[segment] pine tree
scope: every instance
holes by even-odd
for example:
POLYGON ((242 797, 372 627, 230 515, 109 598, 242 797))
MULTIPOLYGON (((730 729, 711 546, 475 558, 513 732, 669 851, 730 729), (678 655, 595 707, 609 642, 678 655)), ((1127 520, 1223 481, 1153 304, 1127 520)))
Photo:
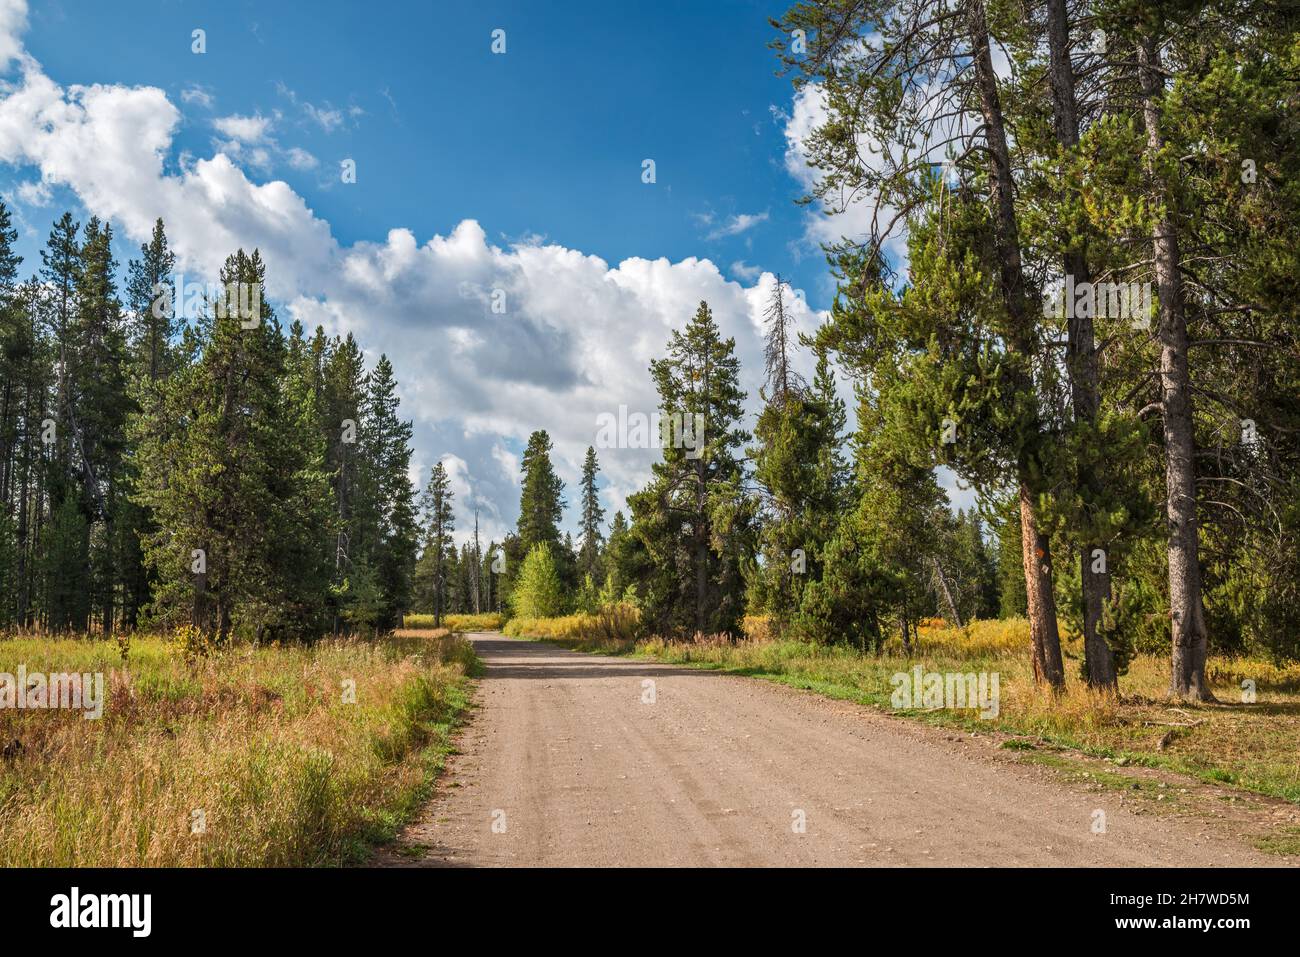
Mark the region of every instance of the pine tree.
POLYGON ((584 463, 581 484, 581 547, 578 564, 579 572, 582 576, 590 576, 598 586, 602 579, 601 565, 603 538, 601 527, 604 520, 604 510, 600 503, 597 485, 598 466, 594 447, 588 447, 584 463))
POLYGON ((754 552, 754 503, 743 493, 743 469, 737 454, 750 437, 740 426, 744 396, 738 382, 739 366, 733 339, 723 340, 707 304, 702 302, 685 330, 673 330, 665 358, 650 363, 666 428, 662 462, 654 464, 650 485, 629 498, 633 525, 655 568, 641 602, 649 625, 667 634, 702 633, 738 633, 744 602, 744 575, 754 552))
MULTIPOLYGON (((360 348, 351 334, 341 341, 328 341, 320 330, 312 345, 313 364, 319 369, 321 429, 326 439, 325 466, 330 477, 332 509, 335 518, 333 547, 334 631, 340 631, 340 618, 355 620, 346 610, 349 604, 363 600, 373 605, 377 600, 377 586, 373 572, 367 563, 365 579, 372 587, 364 596, 354 585, 362 576, 353 574, 353 566, 358 561, 366 564, 362 523, 374 513, 369 509, 361 453, 358 443, 365 389, 365 368, 360 348)), ((367 624, 379 621, 383 609, 374 608, 363 615, 367 624)))
POLYGON ((19 592, 18 567, 18 546, 15 525, 7 507, 0 508, 0 597, 0 628, 9 629, 17 623, 17 607, 15 599, 19 592))
MULTIPOLYGON (((1116 660, 1103 632, 1106 605, 1112 595, 1108 568, 1096 568, 1092 556, 1100 546, 1100 535, 1085 536, 1079 548, 1081 623, 1084 638, 1085 674, 1091 687, 1115 690, 1118 686, 1116 660)), ((1066 158, 1077 152, 1080 139, 1080 121, 1077 94, 1077 71, 1071 56, 1071 29, 1066 0, 1049 0, 1046 8, 1054 133, 1066 166, 1066 158)), ((1067 327, 1067 366, 1070 383, 1074 425, 1085 437, 1096 432, 1101 405, 1101 364, 1096 342, 1094 318, 1088 310, 1072 310, 1067 327)), ((1060 216, 1059 237, 1062 271, 1075 284, 1092 284, 1093 274, 1088 248, 1090 230, 1082 228, 1081 216, 1060 216)), ((1102 464, 1085 454, 1078 457, 1074 477, 1082 497, 1096 508, 1105 496, 1102 464)))
MULTIPOLYGON (((1300 513, 1296 476, 1300 471, 1300 364, 1295 362, 1300 336, 1294 318, 1295 278, 1300 272, 1300 195, 1285 187, 1300 175, 1300 130, 1285 120, 1298 110, 1294 71, 1300 23, 1286 5, 1252 1, 1241 5, 1207 4, 1205 17, 1179 10, 1172 16, 1160 66, 1174 74, 1159 112, 1170 155, 1181 159, 1183 175, 1169 177, 1178 201, 1167 206, 1181 233, 1185 276, 1190 378, 1193 400, 1198 545, 1208 649, 1225 653, 1250 651, 1292 657, 1300 650, 1300 513), (1203 262, 1198 251, 1208 247, 1215 253, 1203 262)), ((1156 526, 1168 555, 1167 525, 1156 526)), ((1138 404, 1156 400, 1149 386, 1138 404)), ((1141 247, 1128 256, 1146 259, 1141 247)))
POLYGON ((88 522, 75 495, 68 495, 58 503, 52 514, 44 545, 42 576, 42 603, 45 610, 45 627, 54 632, 85 632, 90 611, 89 600, 89 571, 86 560, 89 532, 88 522))
POLYGON ((998 539, 997 557, 999 585, 999 607, 998 616, 1003 619, 1024 616, 1027 608, 1027 597, 1024 590, 1021 529, 1013 502, 1006 502, 998 509, 1000 521, 996 528, 998 539))
POLYGON ((23 361, 31 347, 25 334, 26 320, 17 284, 18 268, 22 260, 12 249, 18 233, 12 227, 10 210, 0 201, 0 596, 0 627, 10 627, 17 621, 21 586, 18 531, 11 508, 22 426, 23 361))
MULTIPOLYGON (((149 243, 140 245, 141 258, 130 262, 125 286, 128 324, 127 335, 132 381, 129 391, 133 410, 154 407, 159 400, 157 384, 171 374, 176 362, 174 339, 178 330, 176 301, 182 292, 172 288, 175 256, 169 247, 162 220, 158 218, 149 243)), ((121 582, 121 623, 128 632, 136 626, 140 611, 148 602, 154 580, 145 563, 141 541, 156 533, 153 516, 135 501, 139 467, 132 449, 126 449, 124 458, 120 492, 116 493, 118 576, 121 582)))
MULTIPOLYGON (((330 522, 322 443, 313 427, 319 415, 308 389, 284 376, 286 345, 269 304, 263 298, 255 316, 219 315, 210 308, 185 346, 195 356, 165 383, 155 415, 187 425, 182 431, 143 418, 135 427, 141 463, 139 501, 155 513, 159 529, 146 542, 146 559, 159 579, 150 610, 155 621, 168 625, 189 621, 220 642, 238 635, 256 639, 286 636, 313 637, 324 628, 325 556, 317 556, 316 534, 330 522)), ((219 276, 224 287, 243 282, 246 289, 263 289, 266 273, 259 254, 239 251, 228 258, 219 276)))
MULTIPOLYGON (((993 451, 1014 474, 1026 544, 1024 562, 1035 678, 1059 689, 1064 683, 1049 538, 1039 513, 1055 459, 1050 424, 1053 366, 1042 360, 1043 344, 1033 294, 1026 277, 1002 82, 992 65, 987 14, 982 0, 969 0, 943 17, 921 2, 906 3, 883 17, 873 4, 795 5, 778 24, 788 36, 798 29, 808 40, 807 56, 783 51, 783 63, 822 85, 830 112, 807 140, 813 165, 823 174, 814 191, 824 202, 864 194, 899 213, 877 224, 865 244, 842 243, 831 250, 843 281, 832 334, 821 341, 857 359, 864 376, 879 362, 887 382, 912 393, 917 412, 912 427, 931 434, 933 458, 951 457, 986 470, 993 451), (978 402, 999 424, 997 443, 974 445, 969 440, 947 443, 957 419, 978 402), (906 290, 895 287, 884 254, 894 229, 905 222, 909 230, 910 281, 906 290), (891 130, 877 164, 861 164, 854 145, 861 130, 891 130), (947 173, 935 172, 934 155, 944 148, 953 160, 947 173), (898 323, 878 321, 888 312, 899 312, 898 323), (911 55, 918 47, 935 51, 932 58, 911 55), (996 395, 1005 407, 989 407, 996 395)), ((1017 21, 1003 19, 999 25, 1017 30, 1017 21)))
POLYGON ((639 538, 633 535, 623 512, 619 510, 615 514, 611 524, 603 559, 602 575, 604 584, 601 591, 602 601, 608 604, 629 601, 636 603, 636 593, 637 583, 648 577, 647 571, 648 557, 639 538))
POLYGON ((276 614, 268 615, 267 627, 293 635, 315 638, 324 632, 331 612, 327 595, 333 572, 331 549, 334 529, 325 456, 327 440, 318 430, 320 411, 312 366, 304 360, 306 351, 300 324, 294 322, 286 344, 276 330, 276 339, 283 343, 279 351, 279 393, 275 411, 282 431, 275 443, 280 510, 274 517, 279 528, 273 540, 274 549, 271 560, 279 596, 276 614))
POLYGON ((52 403, 54 440, 43 484, 50 519, 57 527, 44 543, 43 616, 48 627, 60 630, 87 628, 89 607, 82 608, 81 597, 89 592, 89 527, 83 512, 80 522, 73 522, 71 509, 80 509, 80 483, 73 457, 72 395, 69 368, 75 349, 76 290, 81 264, 80 226, 66 211, 53 227, 41 254, 44 301, 41 308, 51 336, 53 349, 54 391, 52 403), (71 536, 72 528, 85 529, 85 535, 71 536))
POLYGON ((483 573, 484 558, 480 543, 479 528, 479 517, 477 507, 474 514, 475 520, 472 543, 472 577, 471 581, 472 593, 472 606, 466 609, 476 615, 482 613, 483 608, 490 603, 483 590, 483 581, 485 577, 483 573))
POLYGON ((21 362, 25 348, 23 333, 24 320, 18 295, 17 271, 22 259, 12 249, 18 233, 12 228, 10 211, 0 201, 0 391, 0 502, 8 506, 11 495, 15 447, 18 439, 20 414, 18 400, 20 390, 21 362))
POLYGON ((39 572, 42 559, 40 550, 47 508, 47 490, 50 467, 44 442, 45 421, 53 379, 52 348, 39 320, 44 298, 43 286, 34 278, 19 289, 8 314, 13 320, 12 337, 7 337, 4 354, 17 391, 13 403, 20 421, 13 467, 9 473, 12 490, 16 497, 16 563, 15 620, 26 629, 37 623, 41 614, 39 572))
POLYGON ((1165 122, 1162 117, 1165 81, 1160 52, 1162 23, 1141 33, 1136 45, 1143 125, 1146 136, 1145 163, 1149 178, 1149 200, 1158 212, 1151 225, 1151 241, 1159 304, 1160 404, 1164 427, 1170 613, 1172 632, 1171 696, 1200 701, 1214 701, 1205 676, 1208 640, 1202 591, 1195 466, 1194 410, 1188 352, 1189 340, 1177 198, 1167 179, 1165 122))
POLYGON ((453 493, 451 489, 449 476, 441 460, 432 468, 429 482, 423 495, 422 509, 426 531, 425 538, 424 561, 428 566, 432 576, 432 604, 436 627, 440 628, 446 600, 447 583, 445 574, 448 550, 453 548, 451 535, 454 529, 454 517, 452 507, 453 493))
POLYGON ((457 559, 456 572, 456 593, 453 608, 454 613, 468 614, 474 611, 474 556, 471 544, 467 541, 461 548, 457 559))
POLYGON ((768 330, 765 348, 767 381, 762 394, 766 401, 754 432, 758 445, 750 451, 756 478, 762 490, 763 519, 759 542, 762 561, 753 574, 751 598, 757 608, 770 614, 778 632, 793 620, 806 584, 821 577, 821 553, 841 516, 843 465, 838 449, 845 420, 844 406, 835 395, 834 380, 824 351, 820 353, 814 386, 811 390, 791 368, 792 339, 784 306, 783 289, 779 279, 768 308, 768 330))
POLYGON ((171 288, 176 259, 168 244, 163 222, 160 217, 155 223, 150 242, 140 246, 141 258, 130 262, 126 287, 127 302, 132 318, 132 348, 136 370, 152 384, 170 372, 169 350, 176 331, 177 305, 183 291, 171 288))
POLYGON ((397 386, 391 362, 382 354, 367 380, 360 442, 362 486, 369 499, 357 513, 368 525, 361 529, 360 547, 375 571, 383 599, 382 627, 393 627, 409 606, 411 598, 411 578, 417 547, 415 496, 409 477, 412 423, 398 418, 397 386))
POLYGON ((167 288, 175 263, 161 221, 126 272, 125 304, 119 299, 112 227, 92 216, 83 229, 65 213, 50 232, 38 276, 19 286, 10 215, 0 203, 0 622, 67 632, 135 628, 141 619, 163 628, 189 621, 217 639, 315 638, 328 626, 330 602, 346 594, 349 619, 359 628, 386 628, 408 603, 415 542, 414 495, 409 483, 410 423, 397 419, 396 384, 386 358, 366 378, 355 342, 330 341, 319 328, 310 341, 295 321, 287 340, 261 290, 265 272, 258 253, 229 256, 218 278, 254 294, 236 307, 259 311, 229 313, 229 298, 202 304, 194 324, 176 321, 167 288), (332 584, 340 501, 365 553, 332 584), (358 446, 340 454, 342 407, 360 426, 358 446), (339 493, 340 476, 357 488, 339 493))
POLYGON ((67 422, 74 444, 74 457, 80 466, 82 504, 90 530, 87 559, 94 571, 91 586, 104 635, 111 632, 115 618, 115 593, 121 562, 117 507, 123 480, 122 470, 126 446, 125 425, 132 408, 127 391, 127 351, 121 305, 116 294, 111 228, 94 217, 86 224, 77 279, 73 342, 68 364, 69 401, 67 422))
POLYGON ((930 467, 910 460, 906 446, 897 443, 890 427, 892 414, 880 399, 861 392, 858 407, 858 428, 855 438, 855 472, 861 494, 853 512, 845 518, 826 547, 824 574, 807 587, 798 619, 802 630, 817 641, 850 641, 864 648, 878 649, 888 623, 896 627, 905 650, 914 647, 919 622, 933 607, 931 588, 938 555, 944 498, 930 467))
POLYGON ((947 602, 949 593, 957 609, 957 622, 968 622, 975 619, 996 617, 999 611, 997 569, 984 537, 982 522, 973 508, 969 512, 959 509, 954 515, 940 515, 939 542, 936 558, 935 604, 941 616, 948 617, 947 602))
POLYGON ((791 353, 794 346, 792 320, 785 309, 784 292, 785 284, 778 273, 772 295, 764 315, 766 326, 764 353, 766 379, 763 396, 768 402, 782 405, 805 390, 806 384, 791 365, 791 353))
POLYGON ((842 448, 847 420, 845 403, 838 396, 835 377, 826 350, 819 348, 812 389, 807 400, 812 413, 809 427, 815 433, 816 461, 810 479, 810 487, 804 499, 805 521, 810 548, 807 552, 809 581, 816 580, 824 570, 822 551, 834 532, 846 507, 854 500, 851 471, 846 463, 842 448))
POLYGON ((483 607, 485 611, 503 612, 505 605, 501 580, 504 572, 498 572, 499 562, 504 559, 505 552, 503 544, 490 540, 483 552, 483 559, 481 567, 481 586, 484 598, 483 607))
POLYGON ((559 530, 564 504, 562 496, 564 484, 555 473, 550 457, 553 446, 547 432, 540 430, 531 434, 522 458, 521 466, 523 477, 517 529, 521 556, 528 553, 536 544, 545 544, 557 550, 561 547, 559 530))

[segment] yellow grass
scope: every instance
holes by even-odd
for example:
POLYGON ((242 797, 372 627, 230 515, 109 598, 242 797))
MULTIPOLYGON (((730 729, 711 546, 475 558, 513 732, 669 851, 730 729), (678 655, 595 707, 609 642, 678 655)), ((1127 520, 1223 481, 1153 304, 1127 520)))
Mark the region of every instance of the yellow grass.
POLYGON ((363 859, 369 841, 386 839, 421 802, 447 749, 451 727, 466 702, 465 674, 474 657, 466 642, 443 635, 394 638, 377 643, 349 640, 304 647, 237 647, 187 659, 180 646, 157 637, 134 637, 124 655, 117 642, 25 637, 0 640, 0 671, 103 673, 107 700, 101 721, 70 711, 0 709, 0 862, 1 866, 286 866, 334 864, 363 859))
POLYGON ((517 637, 534 637, 567 641, 576 647, 591 645, 590 650, 625 650, 635 642, 639 626, 639 611, 631 604, 619 604, 605 608, 595 614, 584 613, 548 618, 513 618, 504 625, 503 633, 517 637))
MULTIPOLYGON (((476 614, 448 614, 442 616, 442 626, 456 632, 485 631, 500 630, 504 623, 504 616, 496 613, 476 614)), ((403 617, 403 629, 428 629, 434 627, 434 614, 409 614, 403 617)))

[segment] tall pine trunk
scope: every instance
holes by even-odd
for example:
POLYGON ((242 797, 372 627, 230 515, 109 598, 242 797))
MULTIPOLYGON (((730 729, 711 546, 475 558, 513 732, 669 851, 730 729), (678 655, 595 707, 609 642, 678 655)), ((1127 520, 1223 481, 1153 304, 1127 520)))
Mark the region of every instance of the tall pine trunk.
POLYGON ((706 630, 706 607, 708 588, 708 546, 705 479, 703 457, 696 460, 696 511, 693 532, 695 548, 695 628, 700 634, 706 630))
MULTIPOLYGON (((1009 349, 1024 361, 1026 370, 1018 374, 1017 391, 1034 389, 1031 372, 1027 371, 1032 357, 1034 324, 1022 268, 1009 153, 996 79, 991 60, 987 24, 982 0, 968 0, 966 8, 975 79, 989 155, 989 181, 1001 290, 1010 324, 1009 349)), ((1050 544, 1039 528, 1032 486, 1029 447, 1039 428, 1036 414, 1016 461, 1028 614, 1030 622, 1035 679, 1058 689, 1065 685, 1056 612, 1050 544)))
POLYGON ((1208 643, 1202 603, 1194 462, 1194 441, 1185 303, 1179 267, 1180 255, 1178 232, 1169 207, 1173 200, 1154 165, 1165 145, 1157 100, 1162 90, 1158 46, 1150 34, 1139 41, 1137 51, 1152 197, 1161 212, 1151 232, 1159 306, 1160 371, 1166 462, 1166 513, 1168 529, 1168 563, 1172 650, 1170 693, 1175 698, 1198 701, 1214 700, 1205 680, 1205 667, 1208 643))
POLYGON ((443 610, 443 576, 442 547, 441 536, 439 536, 438 547, 439 551, 435 563, 434 613, 434 628, 440 628, 443 610))
MULTIPOLYGON (((7 438, 10 432, 9 427, 9 421, 12 391, 12 381, 11 377, 6 377, 3 402, 0 406, 0 429, 5 437, 3 451, 0 455, 0 503, 8 504, 11 499, 11 479, 13 465, 15 461, 14 446, 7 438)), ((14 433, 16 434, 17 416, 15 416, 15 426, 14 433)))
MULTIPOLYGON (((1109 570, 1104 562, 1100 571, 1094 570, 1092 556, 1100 544, 1088 541, 1079 554, 1085 661, 1089 686, 1117 689, 1117 674, 1111 649, 1100 631, 1105 605, 1111 594, 1109 570)), ((1054 126, 1058 143, 1067 150, 1079 145, 1079 130, 1074 71, 1070 56, 1069 26, 1066 0, 1049 0, 1047 11, 1051 85, 1054 103, 1054 126)), ((1068 309, 1067 348, 1067 370, 1071 386, 1073 415, 1078 423, 1095 424, 1100 405, 1099 374, 1093 321, 1090 310, 1068 309)), ((1066 237, 1063 271, 1073 277, 1075 285, 1092 282, 1092 277, 1083 244, 1071 249, 1070 237, 1066 237)), ((1079 463, 1076 476, 1079 486, 1090 500, 1096 501, 1102 489, 1101 479, 1090 461, 1079 463)))
MULTIPOLYGON (((29 615, 30 603, 30 587, 28 567, 29 544, 28 539, 29 517, 29 483, 30 461, 25 457, 18 508, 17 541, 16 621, 20 628, 28 628, 31 624, 29 615)), ((29 439, 25 438, 24 445, 30 447, 29 439)))

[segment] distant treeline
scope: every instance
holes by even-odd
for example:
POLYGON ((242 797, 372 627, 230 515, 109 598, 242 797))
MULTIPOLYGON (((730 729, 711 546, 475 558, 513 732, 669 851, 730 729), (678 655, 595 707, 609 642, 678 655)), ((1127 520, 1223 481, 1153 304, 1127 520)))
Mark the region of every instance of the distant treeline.
POLYGON ((384 356, 368 371, 355 339, 306 334, 297 321, 284 330, 264 296, 265 268, 257 252, 237 251, 227 259, 214 294, 173 288, 175 263, 161 220, 120 283, 111 251, 112 227, 93 218, 82 227, 67 213, 53 226, 37 273, 21 284, 9 212, 0 206, 0 626, 76 632, 193 625, 209 638, 308 639, 328 632, 390 628, 411 604, 420 533, 410 479, 411 423, 400 420, 392 366, 384 356))

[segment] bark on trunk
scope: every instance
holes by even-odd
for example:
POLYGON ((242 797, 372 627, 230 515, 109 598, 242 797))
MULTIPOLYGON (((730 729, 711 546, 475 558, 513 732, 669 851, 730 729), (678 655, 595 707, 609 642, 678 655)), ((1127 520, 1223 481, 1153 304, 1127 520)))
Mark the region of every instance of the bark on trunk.
POLYGON ((25 437, 23 472, 18 510, 17 541, 17 600, 15 619, 22 628, 29 628, 31 623, 29 615, 30 601, 30 586, 27 573, 29 513, 29 478, 31 470, 31 445, 29 437, 25 437))
MULTIPOLYGON (((1111 592, 1109 570, 1093 571, 1092 555, 1099 543, 1090 542, 1083 545, 1080 554, 1081 591, 1085 658, 1088 683, 1091 687, 1117 689, 1117 676, 1112 651, 1099 629, 1111 592)), ((1079 126, 1073 65, 1070 58, 1069 29, 1066 0, 1048 0, 1048 34, 1050 57, 1050 78, 1054 102, 1054 126, 1058 142, 1068 149, 1079 143, 1079 126)), ((1082 310, 1069 309, 1067 327, 1067 369, 1071 385, 1072 407, 1076 422, 1095 423, 1100 404, 1098 363, 1092 317, 1078 315, 1082 310)), ((1064 273, 1073 277, 1076 286, 1093 280, 1083 245, 1063 256, 1064 273)), ((1090 463, 1084 462, 1078 467, 1076 479, 1087 500, 1097 501, 1103 488, 1100 477, 1090 463)))
POLYGON ((434 628, 440 628, 442 619, 444 579, 443 570, 443 556, 445 547, 442 533, 440 532, 436 535, 435 582, 434 609, 434 628))
POLYGON ((707 518, 705 512, 706 495, 703 458, 696 460, 696 507, 695 524, 692 530, 695 540, 695 627, 697 632, 705 632, 705 616, 708 586, 708 555, 707 518))
MULTIPOLYGON (((112 566, 114 562, 110 552, 108 576, 109 580, 104 590, 101 612, 101 623, 103 638, 112 637, 114 624, 115 601, 113 581, 114 574, 112 566)), ((107 543, 112 543, 114 539, 114 522, 105 520, 104 534, 107 543)))
MULTIPOLYGON (((989 154, 989 181, 1002 295, 1008 314, 1010 330, 1009 347, 1028 362, 1032 355, 1034 326, 1022 268, 1009 153, 996 79, 991 60, 983 0, 968 0, 966 11, 975 78, 989 154)), ((1056 613, 1049 543, 1039 531, 1027 451, 1021 451, 1017 464, 1025 578, 1036 681, 1045 681, 1058 690, 1065 685, 1056 613)), ((1026 371, 1015 385, 1018 390, 1033 390, 1034 384, 1026 371)), ((1030 424, 1031 431, 1037 431, 1037 423, 1030 424)))
POLYGON ((1026 580, 1027 615, 1030 621, 1035 681, 1048 683, 1058 689, 1064 687, 1064 670, 1058 632, 1049 540, 1039 531, 1033 495, 1027 485, 1022 482, 1019 488, 1019 500, 1022 540, 1022 556, 1026 580))
MULTIPOLYGON (((3 451, 0 455, 0 501, 7 503, 11 500, 11 475, 13 464, 13 448, 8 441, 4 441, 3 451)), ((0 408, 0 428, 7 429, 12 391, 12 383, 8 379, 5 384, 3 404, 0 408)))
POLYGON ((952 624, 959 628, 963 626, 959 611, 950 589, 948 581, 940 563, 936 557, 932 561, 936 579, 944 599, 952 624))
MULTIPOLYGON (((1168 208, 1169 196, 1157 172, 1151 169, 1153 198, 1165 209, 1153 228, 1152 240, 1160 314, 1158 330, 1166 465, 1169 585, 1172 649, 1170 693, 1174 698, 1202 701, 1214 700, 1204 677, 1208 643, 1202 603, 1194 462, 1194 439, 1187 350, 1188 340, 1184 297, 1179 270, 1180 254, 1177 229, 1168 208)), ((1157 99, 1161 89, 1158 46, 1150 35, 1138 42, 1139 76, 1149 164, 1164 146, 1157 99)))

